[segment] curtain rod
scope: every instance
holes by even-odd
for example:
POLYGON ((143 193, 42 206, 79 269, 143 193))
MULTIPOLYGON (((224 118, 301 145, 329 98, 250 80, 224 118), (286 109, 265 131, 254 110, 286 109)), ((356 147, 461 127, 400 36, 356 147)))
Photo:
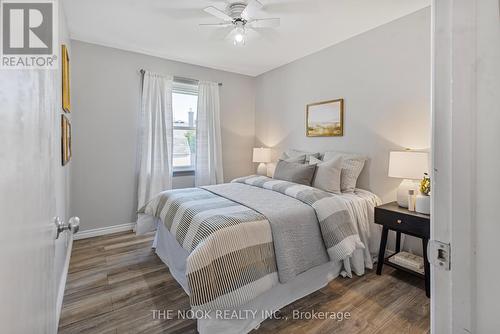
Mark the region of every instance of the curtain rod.
MULTIPOLYGON (((174 76, 174 80, 176 79, 180 81, 191 82, 199 82, 199 80, 188 78, 178 76, 174 76)), ((144 69, 140 69, 140 73, 143 74, 145 73, 145 71, 144 69)), ((219 82, 218 85, 220 86, 224 85, 223 84, 219 82)))

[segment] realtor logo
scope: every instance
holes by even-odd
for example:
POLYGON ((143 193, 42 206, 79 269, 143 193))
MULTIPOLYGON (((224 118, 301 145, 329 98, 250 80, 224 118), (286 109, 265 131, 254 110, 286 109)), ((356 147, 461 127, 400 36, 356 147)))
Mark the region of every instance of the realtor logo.
POLYGON ((57 68, 57 54, 57 3, 50 0, 33 0, 29 1, 11 0, 0 0, 1 6, 1 16, 2 20, 1 29, 1 68, 24 69, 36 69, 57 68))

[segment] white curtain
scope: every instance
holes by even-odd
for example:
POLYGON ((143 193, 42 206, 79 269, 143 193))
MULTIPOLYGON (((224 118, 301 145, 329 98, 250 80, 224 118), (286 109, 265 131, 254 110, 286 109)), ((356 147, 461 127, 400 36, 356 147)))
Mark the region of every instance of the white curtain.
POLYGON ((173 132, 172 93, 173 77, 164 76, 146 71, 143 75, 143 82, 141 102, 141 120, 142 126, 140 138, 140 149, 139 153, 140 159, 138 187, 138 208, 140 208, 159 192, 172 188, 172 166, 173 132))
POLYGON ((196 153, 195 186, 201 186, 213 184, 223 183, 222 153, 221 138, 220 115, 219 87, 218 83, 199 81, 197 121, 196 153))

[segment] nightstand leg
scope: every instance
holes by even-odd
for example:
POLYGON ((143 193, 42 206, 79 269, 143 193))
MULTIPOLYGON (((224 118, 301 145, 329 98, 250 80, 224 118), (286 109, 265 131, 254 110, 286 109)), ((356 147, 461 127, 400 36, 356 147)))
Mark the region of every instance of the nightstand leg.
POLYGON ((396 253, 400 252, 401 244, 401 232, 397 231, 399 232, 396 232, 396 253))
POLYGON ((430 298, 430 265, 428 261, 427 253, 427 249, 428 239, 423 238, 422 241, 423 250, 424 264, 425 284, 426 296, 430 298))
POLYGON ((385 252, 387 241, 388 234, 389 230, 388 228, 384 226, 383 228, 380 245, 379 253, 378 257, 377 272, 376 270, 377 275, 381 275, 384 260, 385 256, 385 252))

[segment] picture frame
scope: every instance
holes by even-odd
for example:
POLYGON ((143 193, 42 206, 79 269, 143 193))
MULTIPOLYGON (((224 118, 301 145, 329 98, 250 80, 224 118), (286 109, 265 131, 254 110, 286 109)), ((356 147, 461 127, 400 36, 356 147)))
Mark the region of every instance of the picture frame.
POLYGON ((306 137, 330 137, 343 136, 344 123, 344 102, 343 98, 309 104, 306 107, 306 137))
POLYGON ((61 145, 62 165, 64 166, 70 161, 72 156, 71 137, 71 124, 68 118, 63 114, 62 116, 61 114, 61 145))
POLYGON ((69 55, 67 47, 63 44, 61 47, 61 54, 62 62, 61 60, 62 80, 62 109, 67 113, 71 113, 70 98, 70 72, 69 55))

